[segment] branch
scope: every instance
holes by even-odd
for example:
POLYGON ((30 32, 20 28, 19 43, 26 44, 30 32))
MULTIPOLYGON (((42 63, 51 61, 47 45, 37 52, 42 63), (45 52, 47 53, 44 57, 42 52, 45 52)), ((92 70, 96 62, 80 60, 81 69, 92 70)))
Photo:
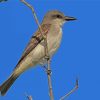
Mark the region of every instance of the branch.
POLYGON ((44 45, 45 51, 45 57, 47 61, 47 68, 48 66, 47 71, 48 80, 49 90, 50 100, 54 100, 52 88, 51 78, 51 74, 50 61, 50 57, 48 51, 47 37, 43 35, 43 32, 40 25, 37 17, 33 7, 28 3, 24 0, 21 0, 21 2, 22 2, 31 9, 34 16, 36 22, 40 30, 41 34, 44 39, 45 47, 44 45))
POLYGON ((28 93, 25 93, 26 96, 28 100, 33 100, 32 97, 32 96, 26 94, 28 93))
POLYGON ((59 99, 61 100, 65 100, 66 98, 77 90, 79 86, 78 79, 76 79, 76 84, 74 88, 68 93, 64 96, 59 99))

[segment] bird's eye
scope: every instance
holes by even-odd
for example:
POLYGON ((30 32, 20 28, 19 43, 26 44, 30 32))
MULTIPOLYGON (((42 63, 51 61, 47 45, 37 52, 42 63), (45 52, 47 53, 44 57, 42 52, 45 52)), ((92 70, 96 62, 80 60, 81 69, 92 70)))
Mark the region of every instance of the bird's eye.
POLYGON ((62 16, 60 15, 55 16, 58 18, 62 18, 62 16))

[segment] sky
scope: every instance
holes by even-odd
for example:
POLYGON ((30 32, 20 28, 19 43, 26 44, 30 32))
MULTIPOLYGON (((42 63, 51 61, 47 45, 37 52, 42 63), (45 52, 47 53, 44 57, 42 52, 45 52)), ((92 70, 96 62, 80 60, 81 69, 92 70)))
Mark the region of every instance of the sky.
MULTIPOLYGON (((53 57, 51 62, 52 76, 52 84, 54 96, 55 100, 59 100, 60 96, 61 97, 70 91, 75 85, 75 81, 78 76, 79 82, 79 89, 74 93, 69 96, 66 100, 99 100, 100 98, 100 43, 100 0, 27 0, 28 2, 34 6, 37 15, 40 22, 42 21, 43 17, 46 13, 47 12, 51 10, 56 10, 54 9, 61 11, 66 15, 75 17, 77 20, 64 24, 63 29, 63 36, 60 48, 57 52, 53 57)), ((32 35, 37 29, 38 28, 33 17, 31 10, 23 4, 18 0, 8 0, 8 2, 2 3, 0 3, 0 84, 1 84, 9 77, 21 56, 23 52, 23 51, 26 46, 32 35)), ((33 100, 49 100, 48 91, 48 85, 47 76, 44 70, 39 66, 37 66, 37 67, 29 69, 20 76, 13 85, 4 97, 0 96, 0 100, 27 100, 25 94, 26 93, 33 96, 33 100)))

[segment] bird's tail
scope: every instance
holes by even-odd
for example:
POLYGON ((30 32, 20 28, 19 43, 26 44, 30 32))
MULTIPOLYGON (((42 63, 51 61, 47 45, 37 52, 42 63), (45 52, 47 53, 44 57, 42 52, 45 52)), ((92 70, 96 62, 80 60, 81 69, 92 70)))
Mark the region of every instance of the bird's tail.
POLYGON ((13 74, 0 86, 0 91, 2 96, 4 96, 8 90, 12 85, 14 82, 14 81, 19 77, 13 74))

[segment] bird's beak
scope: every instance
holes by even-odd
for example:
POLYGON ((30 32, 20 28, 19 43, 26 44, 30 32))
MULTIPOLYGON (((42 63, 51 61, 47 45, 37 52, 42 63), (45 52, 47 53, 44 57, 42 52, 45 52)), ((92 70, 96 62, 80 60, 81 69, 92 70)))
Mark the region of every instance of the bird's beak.
POLYGON ((65 16, 64 20, 65 18, 65 21, 70 21, 77 20, 77 19, 73 17, 65 16))

